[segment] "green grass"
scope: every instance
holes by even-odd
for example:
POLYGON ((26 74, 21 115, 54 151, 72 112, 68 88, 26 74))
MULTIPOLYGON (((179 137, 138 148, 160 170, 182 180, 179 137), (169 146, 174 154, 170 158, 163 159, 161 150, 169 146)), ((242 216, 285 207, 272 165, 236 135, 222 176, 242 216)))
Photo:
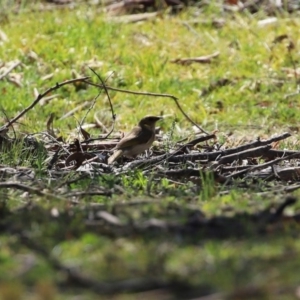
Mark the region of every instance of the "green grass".
MULTIPOLYGON (((75 171, 57 178, 50 178, 44 163, 43 151, 34 154, 20 155, 20 145, 16 144, 8 151, 1 151, 0 164, 11 167, 21 166, 33 169, 36 174, 35 183, 44 193, 65 196, 66 192, 85 191, 97 187, 112 191, 112 196, 85 196, 78 206, 73 206, 70 199, 59 200, 8 189, 0 189, 2 201, 0 209, 1 222, 0 251, 0 299, 71 299, 78 294, 83 299, 100 299, 91 291, 65 287, 66 275, 58 271, 37 251, 25 245, 15 233, 22 230, 63 264, 99 281, 113 281, 131 278, 155 278, 179 286, 166 294, 171 299, 180 299, 218 292, 228 293, 228 298, 244 291, 244 299, 293 299, 298 285, 297 278, 299 267, 299 225, 297 220, 265 225, 262 220, 253 221, 250 217, 269 207, 277 207, 287 196, 283 193, 272 192, 277 183, 249 182, 248 188, 237 187, 231 190, 214 183, 211 178, 202 178, 202 188, 191 182, 183 185, 164 178, 160 180, 136 171, 117 178, 111 175, 80 179, 75 171), (225 218, 216 232, 207 227, 194 234, 172 231, 142 230, 142 225, 153 219, 185 224, 194 209, 202 211, 207 218, 225 218), (117 216, 122 224, 137 226, 140 231, 125 231, 87 224, 93 209, 90 203, 106 206, 101 208, 117 216), (141 206, 121 206, 129 201, 149 201, 141 206), (73 180, 65 191, 61 182, 73 180), (253 289, 257 294, 252 298, 249 289, 253 289)), ((101 12, 100 7, 83 5, 73 10, 33 11, 26 8, 18 14, 6 10, 0 17, 1 29, 8 37, 8 41, 0 43, 0 66, 14 60, 23 62, 12 72, 22 75, 22 87, 17 87, 6 79, 0 80, 2 123, 6 122, 5 113, 10 119, 35 100, 34 89, 41 93, 58 82, 71 79, 74 73, 91 76, 93 81, 98 81, 88 67, 93 67, 111 86, 130 90, 172 94, 178 98, 183 108, 191 118, 210 132, 218 128, 218 139, 230 146, 240 144, 244 141, 288 131, 298 131, 298 96, 284 98, 296 90, 296 78, 287 74, 284 68, 288 68, 292 74, 294 65, 299 66, 299 42, 298 37, 300 21, 297 16, 278 16, 278 23, 260 27, 258 21, 268 17, 262 12, 255 15, 232 13, 222 15, 214 4, 200 11, 191 7, 176 15, 163 14, 152 21, 129 24, 114 22, 101 12), (175 58, 196 57, 211 54, 218 50, 221 55, 210 64, 193 64, 185 66, 170 63, 175 58), (214 89, 202 97, 201 92, 213 82, 225 78, 231 80, 232 84, 214 89), (222 28, 215 28, 210 21, 224 17, 225 23, 222 28), (287 33, 289 39, 273 45, 274 38, 287 33), (295 49, 289 52, 287 46, 289 41, 293 41, 295 49), (196 18, 207 22, 187 23, 196 18), (48 74, 54 74, 49 80, 42 80, 48 74)), ((69 85, 56 90, 57 97, 29 111, 14 127, 18 135, 45 131, 47 121, 51 113, 55 113, 54 128, 68 141, 77 136, 77 123, 85 116, 87 108, 76 111, 74 115, 64 119, 60 118, 86 101, 92 101, 99 91, 93 87, 77 90, 75 86, 69 85)), ((191 125, 179 112, 173 100, 112 92, 110 96, 117 116, 116 131, 127 131, 145 114, 161 114, 170 115, 162 123, 163 134, 168 135, 170 144, 193 133, 191 125)), ((104 94, 97 99, 94 109, 87 116, 86 123, 92 123, 96 111, 106 127, 111 127, 109 104, 104 94)), ((297 138, 293 138, 280 144, 280 148, 298 149, 297 138)), ((138 299, 142 296, 121 293, 113 299, 138 299)), ((158 289, 152 294, 142 294, 145 298, 160 299, 161 295, 158 289)), ((289 215, 299 212, 299 203, 286 210, 289 215)), ((93 137, 102 132, 98 129, 88 129, 93 137)), ((4 182, 8 173, 1 172, 4 182)), ((292 194, 299 198, 299 190, 292 194)), ((23 183, 31 185, 24 179, 23 183)))
MULTIPOLYGON (((0 49, 1 59, 5 62, 16 59, 21 60, 24 66, 17 69, 23 76, 23 89, 18 89, 10 83, 5 85, 7 103, 1 102, 10 117, 34 100, 33 89, 37 88, 40 92, 60 81, 70 79, 73 69, 79 74, 92 75, 87 66, 90 61, 99 62, 101 66, 95 70, 113 86, 134 90, 173 94, 179 98, 184 108, 193 119, 212 131, 218 122, 218 129, 222 132, 232 127, 244 129, 253 125, 265 131, 276 126, 282 129, 297 125, 296 102, 295 96, 284 100, 285 95, 296 91, 295 78, 288 78, 281 68, 293 68, 291 56, 296 63, 299 58, 297 51, 297 25, 299 21, 295 18, 283 18, 273 25, 262 27, 257 26, 257 18, 238 15, 229 16, 221 29, 204 24, 192 25, 194 31, 190 30, 183 24, 193 18, 193 9, 175 17, 164 16, 153 21, 135 24, 122 24, 106 21, 97 9, 82 6, 78 11, 72 12, 64 11, 42 12, 38 14, 30 12, 18 15, 9 15, 9 20, 2 29, 10 39, 0 49), (189 66, 180 66, 169 61, 181 57, 193 57, 210 54, 220 50, 220 56, 211 64, 193 64, 189 66), (219 88, 204 97, 198 96, 200 91, 219 78, 235 79, 235 84, 219 88), (286 40, 272 47, 272 41, 278 36, 286 33, 295 44, 296 49, 290 54, 286 48, 286 40), (50 73, 54 74, 52 79, 43 81, 42 77, 50 73), (274 83, 273 79, 280 79, 284 82, 279 86, 274 83), (223 110, 217 110, 217 100, 223 104, 223 110), (32 51, 37 54, 36 60, 29 57, 32 51), (18 21, 24 26, 13 26, 18 21), (39 27, 39 35, 35 32, 39 27)), ((154 114, 162 113, 177 116, 181 127, 188 129, 189 125, 180 114, 171 99, 145 97, 112 92, 111 96, 118 118, 119 129, 127 129, 147 112, 154 114)), ((58 91, 58 97, 46 105, 39 107, 28 113, 22 122, 26 125, 26 130, 40 130, 45 127, 46 118, 53 111, 59 119, 65 113, 98 94, 93 87, 77 92, 70 85, 58 91), (31 119, 39 120, 32 125, 31 119)), ((66 135, 66 126, 74 130, 76 119, 81 119, 86 111, 79 110, 74 116, 61 121, 56 121, 54 125, 66 135)), ((94 109, 104 115, 110 110, 108 104, 102 96, 98 100, 94 109)), ((207 21, 212 20, 216 15, 206 15, 207 21)), ((91 113, 87 120, 93 119, 91 113)), ((165 126, 170 125, 171 119, 165 126)))

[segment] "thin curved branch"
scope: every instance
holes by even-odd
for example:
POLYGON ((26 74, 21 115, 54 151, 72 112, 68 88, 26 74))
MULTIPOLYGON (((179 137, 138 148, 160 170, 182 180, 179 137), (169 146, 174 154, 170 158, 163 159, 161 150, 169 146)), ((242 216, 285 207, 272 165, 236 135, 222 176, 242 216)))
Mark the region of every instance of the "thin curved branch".
POLYGON ((87 76, 85 77, 83 77, 65 81, 60 83, 56 83, 56 85, 48 89, 43 93, 38 95, 36 99, 27 107, 21 112, 16 116, 5 124, 5 125, 0 128, 0 132, 1 131, 9 127, 18 120, 30 110, 43 98, 48 94, 55 90, 56 90, 65 85, 80 81, 84 82, 89 78, 91 77, 87 76))
POLYGON ((149 96, 160 97, 171 98, 175 103, 177 107, 187 120, 195 126, 203 133, 208 134, 205 130, 190 118, 184 111, 178 101, 178 98, 170 94, 153 93, 149 92, 140 92, 127 90, 121 89, 116 88, 108 86, 102 83, 102 85, 96 84, 85 80, 85 84, 86 83, 90 85, 103 88, 114 91, 121 92, 129 94, 140 95, 149 96))

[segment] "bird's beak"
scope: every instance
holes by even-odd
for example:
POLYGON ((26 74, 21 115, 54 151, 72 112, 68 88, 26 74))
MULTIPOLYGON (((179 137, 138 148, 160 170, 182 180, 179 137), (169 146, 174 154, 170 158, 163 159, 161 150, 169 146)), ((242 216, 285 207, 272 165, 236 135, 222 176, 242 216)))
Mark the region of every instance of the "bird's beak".
POLYGON ((155 116, 154 118, 153 116, 153 121, 157 122, 158 121, 162 120, 164 118, 160 116, 155 116))
POLYGON ((166 114, 160 117, 162 119, 170 117, 174 117, 174 115, 172 114, 166 114))

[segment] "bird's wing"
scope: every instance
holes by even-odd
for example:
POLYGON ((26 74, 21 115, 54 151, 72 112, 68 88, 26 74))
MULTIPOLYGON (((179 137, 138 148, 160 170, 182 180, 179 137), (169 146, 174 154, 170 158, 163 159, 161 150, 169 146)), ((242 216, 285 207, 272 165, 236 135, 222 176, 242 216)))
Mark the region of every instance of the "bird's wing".
POLYGON ((108 158, 108 164, 111 164, 121 156, 123 152, 122 150, 118 150, 114 152, 113 155, 108 158))
POLYGON ((143 129, 143 130, 139 127, 135 127, 122 139, 116 147, 118 149, 123 149, 127 148, 141 144, 145 144, 153 137, 154 133, 150 130, 146 128, 143 129))

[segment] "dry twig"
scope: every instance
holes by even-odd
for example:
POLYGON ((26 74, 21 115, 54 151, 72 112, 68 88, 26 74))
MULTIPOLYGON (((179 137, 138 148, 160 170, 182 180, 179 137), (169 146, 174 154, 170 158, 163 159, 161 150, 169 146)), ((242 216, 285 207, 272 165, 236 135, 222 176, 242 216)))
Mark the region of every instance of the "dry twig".
POLYGON ((107 90, 111 90, 119 92, 137 95, 151 96, 156 97, 172 98, 170 99, 174 100, 177 107, 187 120, 195 126, 202 132, 206 134, 208 134, 206 131, 190 118, 184 111, 179 103, 179 99, 172 95, 168 94, 155 93, 147 92, 142 92, 132 91, 128 90, 120 89, 104 85, 105 84, 100 85, 93 83, 89 81, 84 81, 88 84, 98 87, 102 88, 105 86, 105 87, 107 90))
POLYGON ((38 97, 26 108, 11 120, 6 123, 5 125, 0 128, 0 132, 3 130, 7 129, 9 127, 18 120, 36 105, 42 99, 48 94, 55 90, 56 90, 65 85, 67 85, 76 82, 80 82, 80 81, 84 82, 90 77, 88 76, 86 77, 78 78, 59 83, 56 83, 56 85, 48 89, 43 93, 38 95, 38 97))

